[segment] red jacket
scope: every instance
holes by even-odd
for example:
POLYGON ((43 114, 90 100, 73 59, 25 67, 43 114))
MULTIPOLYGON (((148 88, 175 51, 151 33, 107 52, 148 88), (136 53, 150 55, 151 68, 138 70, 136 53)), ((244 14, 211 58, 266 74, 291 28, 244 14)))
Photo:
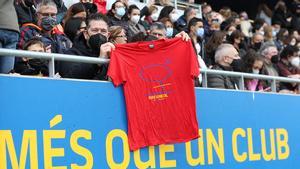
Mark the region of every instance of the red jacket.
POLYGON ((103 14, 106 14, 107 13, 106 6, 106 2, 107 4, 106 0, 94 0, 93 4, 94 3, 97 7, 98 11, 99 12, 103 14))

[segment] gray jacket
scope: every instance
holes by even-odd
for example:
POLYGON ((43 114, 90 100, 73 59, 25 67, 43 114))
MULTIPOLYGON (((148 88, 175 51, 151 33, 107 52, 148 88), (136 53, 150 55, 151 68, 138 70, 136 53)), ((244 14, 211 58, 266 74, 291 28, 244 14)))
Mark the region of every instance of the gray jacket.
POLYGON ((14 1, 12 0, 0 0, 0 29, 5 29, 14 31, 19 32, 18 20, 14 5, 14 1))
MULTIPOLYGON (((231 89, 238 89, 238 82, 236 78, 226 76, 217 74, 209 74, 208 76, 207 74, 208 87, 210 88, 214 88, 231 89)), ((225 67, 221 65, 217 64, 211 69, 227 71, 232 71, 232 68, 230 67, 225 67)))

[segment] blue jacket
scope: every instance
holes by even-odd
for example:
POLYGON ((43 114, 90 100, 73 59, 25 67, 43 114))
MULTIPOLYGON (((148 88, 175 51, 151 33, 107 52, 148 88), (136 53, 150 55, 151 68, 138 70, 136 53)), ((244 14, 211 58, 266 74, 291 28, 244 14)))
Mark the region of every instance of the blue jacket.
POLYGON ((17 47, 20 49, 23 49, 23 46, 27 41, 33 39, 31 38, 39 37, 46 47, 50 45, 51 45, 51 52, 54 53, 65 53, 68 49, 72 47, 72 43, 63 33, 59 31, 55 28, 52 31, 51 35, 46 35, 42 33, 42 29, 36 25, 32 23, 27 23, 29 24, 24 24, 20 29, 20 37, 19 42, 17 47))

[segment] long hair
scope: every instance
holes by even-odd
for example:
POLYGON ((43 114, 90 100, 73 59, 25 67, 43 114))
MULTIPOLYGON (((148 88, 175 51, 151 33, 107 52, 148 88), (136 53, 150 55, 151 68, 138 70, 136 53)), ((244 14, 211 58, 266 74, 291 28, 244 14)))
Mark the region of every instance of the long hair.
POLYGON ((165 6, 160 12, 160 14, 158 18, 158 21, 163 18, 165 18, 163 17, 169 18, 169 14, 173 11, 174 7, 172 6, 165 6))
POLYGON ((263 62, 263 60, 264 60, 262 56, 255 51, 251 49, 247 52, 247 53, 242 59, 243 66, 242 67, 242 71, 248 73, 252 73, 252 68, 254 63, 258 60, 263 62))

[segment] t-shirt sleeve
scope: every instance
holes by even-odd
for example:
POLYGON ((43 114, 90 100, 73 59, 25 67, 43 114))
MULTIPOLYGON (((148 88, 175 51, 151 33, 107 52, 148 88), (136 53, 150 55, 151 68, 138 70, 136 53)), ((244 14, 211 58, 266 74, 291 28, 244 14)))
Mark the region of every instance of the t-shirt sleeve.
POLYGON ((124 62, 122 62, 122 58, 117 50, 117 49, 114 51, 112 51, 111 55, 110 64, 109 62, 109 67, 107 75, 111 78, 114 85, 117 86, 121 85, 122 84, 126 81, 126 70, 124 62))
POLYGON ((191 42, 191 39, 188 44, 188 48, 190 52, 189 51, 190 55, 190 62, 191 66, 190 64, 191 71, 190 69, 191 76, 196 77, 198 77, 200 73, 199 67, 200 68, 196 53, 194 50, 193 46, 191 42))

